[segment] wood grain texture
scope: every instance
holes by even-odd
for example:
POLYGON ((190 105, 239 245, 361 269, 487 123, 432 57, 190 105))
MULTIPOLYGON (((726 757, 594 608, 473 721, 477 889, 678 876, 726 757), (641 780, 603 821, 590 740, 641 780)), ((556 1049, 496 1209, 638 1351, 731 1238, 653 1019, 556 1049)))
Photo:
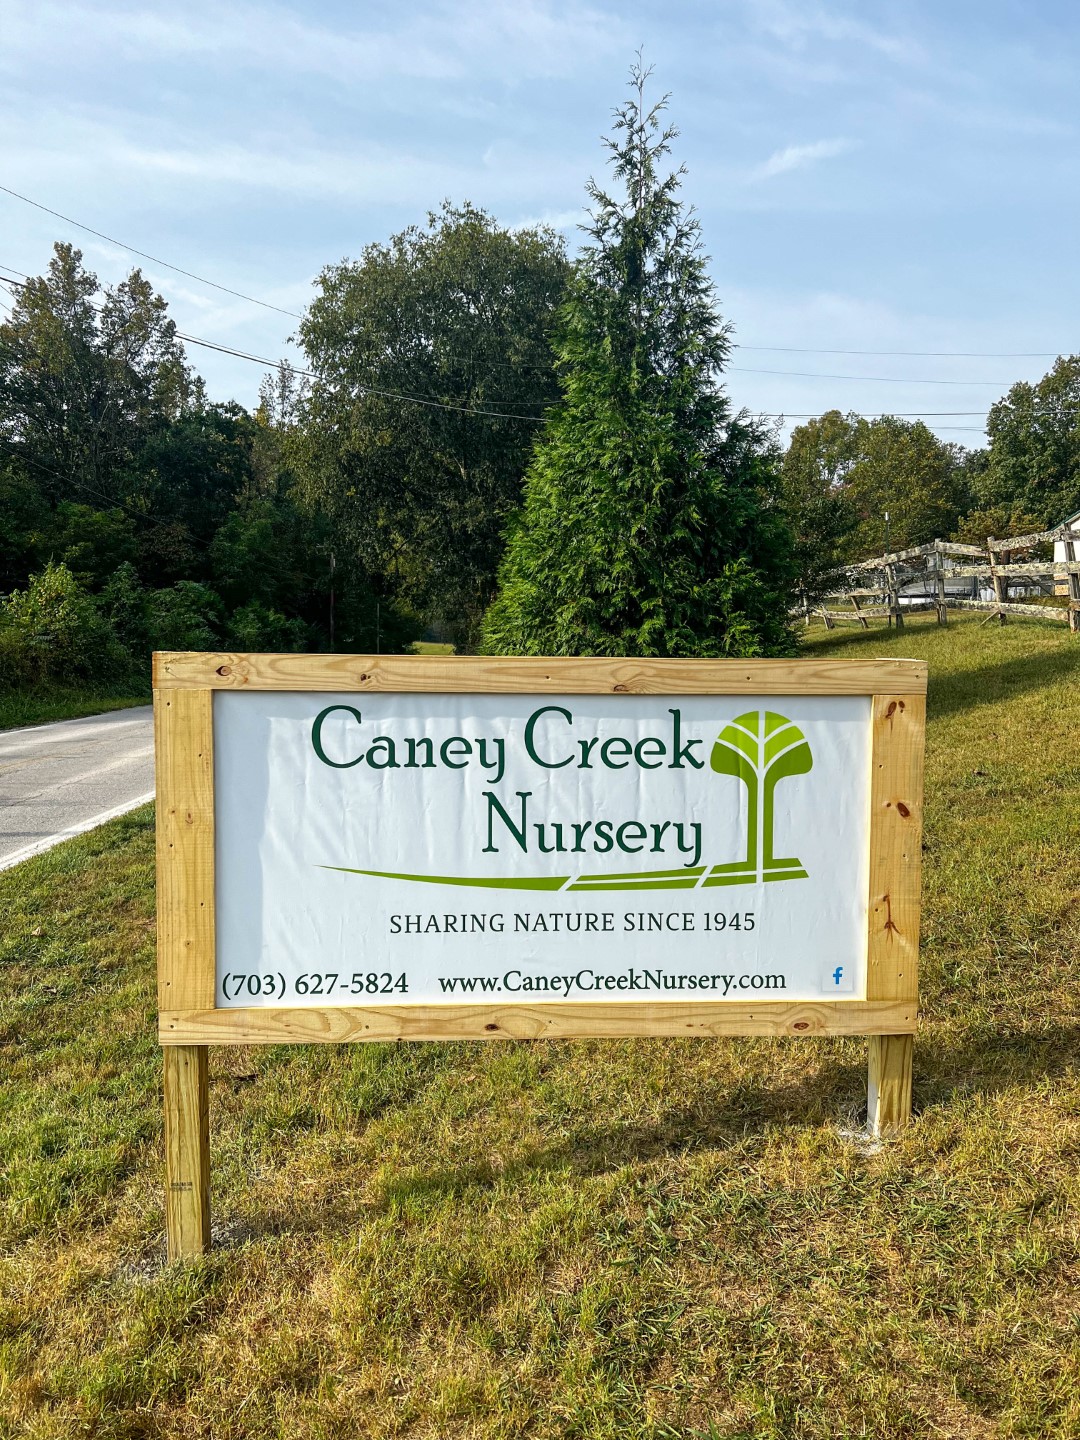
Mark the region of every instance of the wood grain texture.
POLYGON ((912 1035, 878 1035, 870 1037, 868 1068, 868 1126, 874 1135, 882 1135, 899 1130, 910 1122, 912 1110, 913 1040, 912 1035))
POLYGON ((1069 619, 1067 609, 1022 603, 974 600, 949 598, 949 608, 976 610, 997 613, 1013 614, 1031 618, 1065 622, 1069 619))
POLYGON ((901 696, 926 694, 927 667, 925 661, 900 659, 848 660, 716 660, 415 656, 247 654, 159 652, 154 655, 154 684, 162 693, 186 689, 316 691, 357 693, 387 691, 440 693, 695 694, 870 694, 884 692, 901 696))
POLYGON ((898 1000, 913 1008, 917 1005, 920 906, 925 700, 922 696, 875 695, 872 708, 871 803, 867 969, 867 1000, 898 1000))
POLYGON ((215 1003, 214 827, 212 693, 206 689, 154 693, 156 787, 158 1008, 207 1008, 215 1003))
POLYGON ((210 1174, 208 1088, 208 1056, 205 1046, 176 1046, 163 1049, 166 1183, 166 1227, 168 1260, 190 1258, 205 1253, 210 1247, 210 1174))
POLYGON ((858 1001, 665 1004, 550 1003, 539 1005, 455 1005, 382 1007, 210 1009, 161 1013, 159 1037, 163 1045, 330 1043, 400 1039, 445 1040, 698 1035, 703 1036, 765 1035, 770 1036, 854 1035, 908 1033, 916 1028, 916 1006, 898 1001, 858 1001))

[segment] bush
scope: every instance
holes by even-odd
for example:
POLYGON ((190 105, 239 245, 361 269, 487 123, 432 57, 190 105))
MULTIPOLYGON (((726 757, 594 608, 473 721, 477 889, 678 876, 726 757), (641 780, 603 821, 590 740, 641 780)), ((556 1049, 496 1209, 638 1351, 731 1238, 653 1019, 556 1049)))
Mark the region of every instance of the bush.
POLYGON ((222 606, 219 596, 209 587, 193 581, 180 581, 170 587, 149 592, 148 598, 148 627, 150 648, 154 650, 212 650, 218 648, 222 606))
POLYGON ((279 612, 255 600, 233 612, 228 629, 228 638, 231 648, 239 651, 262 652, 300 652, 314 648, 310 628, 298 619, 289 619, 279 612))
POLYGON ((100 607, 108 619, 119 641, 138 665, 148 664, 149 647, 148 599, 135 567, 129 562, 123 562, 110 576, 104 587, 99 600, 100 607))
POLYGON ((131 669, 132 659, 117 638, 110 623, 65 565, 48 564, 41 572, 31 577, 26 591, 15 591, 0 603, 0 682, 10 687, 30 687, 51 682, 111 681, 131 669))

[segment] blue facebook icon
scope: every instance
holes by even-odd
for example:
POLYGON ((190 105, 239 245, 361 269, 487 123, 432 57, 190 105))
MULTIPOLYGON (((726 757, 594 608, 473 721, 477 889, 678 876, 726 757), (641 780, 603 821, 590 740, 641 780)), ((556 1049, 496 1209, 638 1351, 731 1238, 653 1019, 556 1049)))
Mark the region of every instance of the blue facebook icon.
POLYGON ((833 969, 825 971, 823 975, 824 989, 834 993, 853 994, 855 990, 855 970, 851 965, 837 964, 833 969))

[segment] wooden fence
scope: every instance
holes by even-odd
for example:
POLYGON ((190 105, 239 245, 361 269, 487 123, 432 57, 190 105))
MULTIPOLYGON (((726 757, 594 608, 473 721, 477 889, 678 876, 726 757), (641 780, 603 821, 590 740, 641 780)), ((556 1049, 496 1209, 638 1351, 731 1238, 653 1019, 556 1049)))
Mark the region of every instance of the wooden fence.
POLYGON ((838 622, 850 621, 869 629, 868 617, 884 615, 888 623, 901 630, 905 614, 933 608, 941 625, 946 625, 948 609, 986 610, 988 621, 996 616, 1001 624, 1011 615, 1044 618, 1067 623, 1072 634, 1080 634, 1080 534, 1065 524, 1049 530, 1007 539, 988 538, 986 548, 938 540, 925 545, 870 558, 849 568, 849 585, 826 596, 818 606, 803 608, 807 624, 812 613, 821 617, 830 630, 838 622), (1053 608, 1011 601, 1010 582, 1050 584, 1064 580, 1067 586, 1065 604, 1053 608), (970 598, 949 594, 948 583, 959 579, 990 580, 994 599, 970 598), (1066 557, 1062 560, 1014 562, 1013 556, 1060 540, 1066 557), (933 594, 907 596, 902 593, 916 579, 933 586, 933 594), (945 567, 945 558, 978 562, 945 567))

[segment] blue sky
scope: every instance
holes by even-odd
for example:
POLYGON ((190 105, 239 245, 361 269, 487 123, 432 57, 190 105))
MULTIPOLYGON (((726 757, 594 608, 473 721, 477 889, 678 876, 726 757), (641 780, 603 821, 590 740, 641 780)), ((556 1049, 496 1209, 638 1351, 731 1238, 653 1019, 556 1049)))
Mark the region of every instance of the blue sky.
MULTIPOLYGON (((69 0, 0 0, 0 183, 173 264, 289 310, 302 310, 318 270, 419 219, 444 198, 481 204, 507 225, 547 219, 576 243, 586 178, 604 168, 600 143, 640 45, 681 131, 675 156, 689 167, 684 192, 699 212, 722 307, 739 341, 727 387, 736 404, 793 417, 837 406, 872 413, 977 412, 927 419, 944 437, 977 445, 986 408, 1017 378, 1037 378, 1059 353, 1080 349, 1077 249, 1080 191, 1076 73, 1080 65, 1080 8, 1069 0, 890 3, 795 0, 577 4, 555 0, 455 3, 118 3, 69 0), (977 352, 970 357, 827 354, 829 350, 977 352), (993 358, 988 352, 1041 352, 1045 358, 993 358)), ((73 239, 105 282, 142 263, 183 331, 264 356, 287 355, 293 320, 173 274, 0 193, 0 265, 39 274, 55 238, 73 239)), ((191 350, 214 398, 254 401, 261 372, 241 360, 191 350)))

